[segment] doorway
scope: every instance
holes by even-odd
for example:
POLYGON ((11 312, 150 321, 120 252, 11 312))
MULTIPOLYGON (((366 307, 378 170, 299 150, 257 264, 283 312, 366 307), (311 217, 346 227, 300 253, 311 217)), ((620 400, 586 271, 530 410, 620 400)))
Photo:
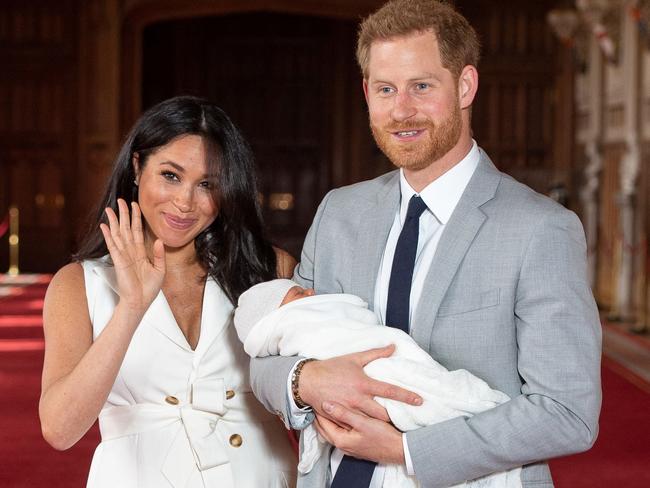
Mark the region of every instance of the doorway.
POLYGON ((355 134, 368 132, 362 117, 359 128, 342 137, 342 126, 355 123, 349 120, 350 106, 365 112, 354 56, 356 21, 277 13, 245 13, 166 21, 147 26, 143 31, 142 64, 142 109, 172 96, 186 94, 206 97, 221 106, 240 129, 252 147, 259 170, 262 202, 266 221, 275 244, 286 249, 297 257, 319 202, 331 187, 344 183, 336 174, 335 158, 340 166, 350 152, 340 149, 354 144, 355 134))

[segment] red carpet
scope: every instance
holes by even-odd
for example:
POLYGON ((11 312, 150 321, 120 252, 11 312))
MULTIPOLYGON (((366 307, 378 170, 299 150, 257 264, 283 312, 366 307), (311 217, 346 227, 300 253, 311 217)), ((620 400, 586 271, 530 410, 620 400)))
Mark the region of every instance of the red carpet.
POLYGON ((589 452, 553 460, 551 466, 556 486, 560 487, 619 488, 643 488, 650 487, 650 385, 604 357, 602 373, 604 395, 600 421, 600 433, 595 445, 589 452))
MULTIPOLYGON (((84 486, 93 450, 98 442, 98 433, 95 427, 73 448, 64 452, 56 452, 42 440, 37 410, 40 391, 40 373, 43 357, 40 313, 46 282, 28 286, 9 296, 0 297, 0 488, 80 488, 84 486)), ((650 386, 611 361, 603 360, 604 398, 599 439, 594 448, 587 453, 554 460, 550 463, 557 488, 646 488, 650 485, 650 386)))
MULTIPOLYGON (((43 358, 42 304, 48 281, 47 277, 38 283, 25 287, 13 287, 10 296, 0 297, 0 393, 0 482, 0 488, 72 488, 84 486, 94 448, 99 440, 98 429, 94 428, 70 450, 63 452, 54 451, 42 438, 38 416, 38 402, 40 394, 40 377, 43 358)), ((9 286, 0 282, 6 290, 9 286)))

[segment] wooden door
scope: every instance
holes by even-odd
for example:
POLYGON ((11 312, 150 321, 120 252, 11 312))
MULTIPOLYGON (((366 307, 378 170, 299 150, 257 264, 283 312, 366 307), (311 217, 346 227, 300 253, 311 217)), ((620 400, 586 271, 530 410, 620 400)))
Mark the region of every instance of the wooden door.
POLYGON ((572 143, 572 127, 559 126, 558 122, 572 119, 571 103, 559 107, 560 94, 572 90, 571 81, 562 80, 557 51, 558 44, 546 22, 546 14, 553 5, 553 1, 528 2, 479 0, 465 1, 457 0, 456 4, 478 31, 482 47, 482 56, 479 66, 479 90, 473 108, 473 128, 475 138, 500 169, 542 193, 547 193, 553 184, 569 185, 572 143))
MULTIPOLYGON (((173 95, 192 94, 207 97, 221 106, 239 127, 252 146, 261 174, 261 187, 266 221, 276 242, 297 256, 318 204, 328 189, 332 188, 332 163, 335 119, 349 116, 333 109, 337 104, 335 87, 348 82, 347 72, 354 69, 354 22, 283 14, 260 13, 227 15, 214 17, 174 21, 151 25, 145 29, 143 47, 143 87, 142 96, 144 108, 173 95)), ((355 103, 359 105, 363 100, 359 89, 355 103)))

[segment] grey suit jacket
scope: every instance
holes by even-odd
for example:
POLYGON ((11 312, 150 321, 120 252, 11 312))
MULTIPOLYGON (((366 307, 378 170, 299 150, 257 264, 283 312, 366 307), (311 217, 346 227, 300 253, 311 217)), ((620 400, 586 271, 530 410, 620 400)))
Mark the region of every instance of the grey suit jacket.
MULTIPOLYGON (((600 378, 601 332, 597 310, 586 276, 586 247, 582 227, 576 215, 497 170, 482 150, 481 160, 440 239, 410 330, 416 342, 449 370, 464 368, 510 396, 511 401, 470 418, 457 418, 407 433, 407 441, 417 477, 423 487, 442 487, 525 464, 522 477, 523 486, 546 487, 553 486, 545 459, 590 449, 596 437, 601 400, 600 378)), ((369 181, 331 191, 323 200, 308 234, 294 278, 321 293, 351 293, 360 296, 372 306, 379 264, 400 199, 399 174, 395 171, 369 181)), ((286 380, 295 358, 270 358, 252 361, 251 376, 254 393, 271 410, 288 416, 286 380)), ((300 487, 319 488, 326 486, 327 467, 325 462, 299 481, 300 487)))

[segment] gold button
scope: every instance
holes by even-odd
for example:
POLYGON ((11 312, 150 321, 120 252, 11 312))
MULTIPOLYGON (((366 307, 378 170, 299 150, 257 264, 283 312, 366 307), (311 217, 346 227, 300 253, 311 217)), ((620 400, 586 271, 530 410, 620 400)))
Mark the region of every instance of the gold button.
POLYGON ((235 395, 235 391, 233 390, 227 390, 226 393, 226 399, 232 399, 235 395))
POLYGON ((165 399, 165 401, 169 404, 173 405, 177 405, 179 404, 179 400, 176 397, 172 396, 167 396, 165 399))
POLYGON ((229 440, 230 444, 234 447, 239 447, 242 445, 243 441, 242 437, 238 434, 233 434, 230 438, 229 440))

